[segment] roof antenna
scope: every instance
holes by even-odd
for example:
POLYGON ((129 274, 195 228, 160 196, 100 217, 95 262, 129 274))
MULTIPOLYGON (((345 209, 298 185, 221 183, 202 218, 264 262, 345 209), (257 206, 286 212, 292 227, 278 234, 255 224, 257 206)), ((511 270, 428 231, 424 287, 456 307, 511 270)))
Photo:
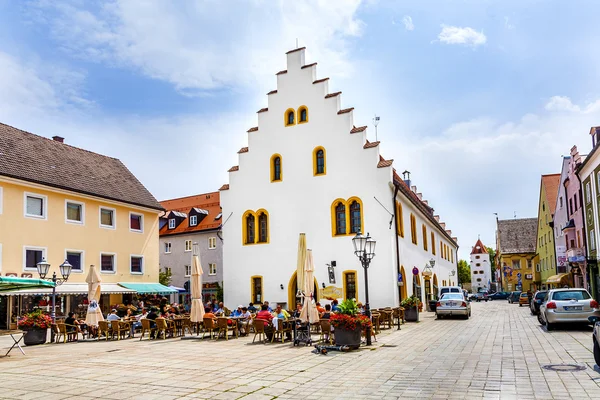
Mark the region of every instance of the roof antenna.
POLYGON ((375 127, 375 131, 376 141, 378 141, 378 136, 377 127, 380 121, 380 117, 375 114, 374 118, 373 119, 373 123, 375 127))

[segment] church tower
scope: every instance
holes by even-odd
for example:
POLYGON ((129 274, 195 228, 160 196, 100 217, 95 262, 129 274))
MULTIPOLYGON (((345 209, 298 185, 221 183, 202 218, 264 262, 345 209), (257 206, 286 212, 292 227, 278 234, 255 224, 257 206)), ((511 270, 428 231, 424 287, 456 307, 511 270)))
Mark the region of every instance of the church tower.
POLYGON ((489 290, 491 282, 491 267, 489 254, 486 248, 479 238, 472 250, 470 257, 471 281, 471 290, 474 294, 481 290, 489 290))

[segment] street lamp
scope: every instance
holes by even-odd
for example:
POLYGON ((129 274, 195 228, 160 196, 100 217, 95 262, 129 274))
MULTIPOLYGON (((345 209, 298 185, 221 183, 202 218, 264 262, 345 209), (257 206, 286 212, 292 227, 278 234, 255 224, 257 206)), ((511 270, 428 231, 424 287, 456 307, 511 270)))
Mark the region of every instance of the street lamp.
MULTIPOLYGON (((358 232, 354 238, 352 239, 354 248, 354 253, 359 259, 364 270, 365 282, 365 314, 370 321, 371 315, 369 303, 368 278, 368 269, 371 262, 375 255, 376 241, 370 237, 369 233, 365 236, 358 232)), ((367 346, 371 346, 371 327, 366 327, 366 342, 367 346)))
MULTIPOLYGON (((37 271, 39 275, 42 280, 52 281, 55 284, 52 288, 52 302, 51 315, 52 323, 55 324, 56 322, 55 310, 56 300, 56 287, 67 281, 72 271, 72 265, 66 259, 59 267, 62 278, 57 278, 56 272, 53 273, 51 278, 46 278, 50 268, 50 264, 49 264, 44 257, 40 262, 36 264, 37 271)), ((54 329, 51 332, 51 342, 54 342, 54 329)))
MULTIPOLYGON (((452 270, 449 275, 449 277, 453 277, 456 275, 456 270, 452 270)), ((451 280, 450 278, 448 279, 451 280)))

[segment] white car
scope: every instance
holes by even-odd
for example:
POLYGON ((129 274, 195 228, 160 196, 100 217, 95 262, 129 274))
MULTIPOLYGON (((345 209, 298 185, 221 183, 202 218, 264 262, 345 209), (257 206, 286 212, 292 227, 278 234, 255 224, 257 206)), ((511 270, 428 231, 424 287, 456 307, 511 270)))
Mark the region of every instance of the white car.
POLYGON ((466 299, 462 293, 447 293, 442 295, 442 296, 436 305, 436 317, 440 319, 445 316, 453 316, 458 315, 462 316, 467 320, 471 315, 471 307, 470 302, 466 299))
POLYGON ((593 299, 587 290, 580 288, 570 288, 568 289, 556 289, 548 291, 540 307, 540 311, 538 315, 538 320, 542 325, 546 325, 546 329, 550 331, 559 323, 576 323, 589 324, 588 316, 596 316, 600 317, 600 307, 597 301, 593 299))

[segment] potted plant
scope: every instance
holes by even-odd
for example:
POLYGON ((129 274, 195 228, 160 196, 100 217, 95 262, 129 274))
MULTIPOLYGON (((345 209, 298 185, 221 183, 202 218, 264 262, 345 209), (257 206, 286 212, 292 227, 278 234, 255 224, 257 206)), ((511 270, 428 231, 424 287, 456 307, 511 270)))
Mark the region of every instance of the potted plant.
POLYGON ((335 341, 337 346, 348 346, 352 349, 358 349, 361 341, 361 332, 363 328, 373 325, 368 317, 359 314, 359 310, 355 299, 348 299, 341 302, 338 306, 338 311, 330 316, 331 325, 335 328, 335 341))
POLYGON ((40 344, 44 344, 46 342, 47 334, 47 329, 51 326, 52 322, 51 317, 44 313, 40 309, 24 315, 21 319, 19 319, 17 324, 18 328, 26 332, 23 339, 25 344, 29 346, 40 344))
POLYGON ((413 295, 401 301, 401 305, 405 310, 405 320, 409 322, 419 322, 419 312, 422 308, 422 303, 419 298, 413 295))

